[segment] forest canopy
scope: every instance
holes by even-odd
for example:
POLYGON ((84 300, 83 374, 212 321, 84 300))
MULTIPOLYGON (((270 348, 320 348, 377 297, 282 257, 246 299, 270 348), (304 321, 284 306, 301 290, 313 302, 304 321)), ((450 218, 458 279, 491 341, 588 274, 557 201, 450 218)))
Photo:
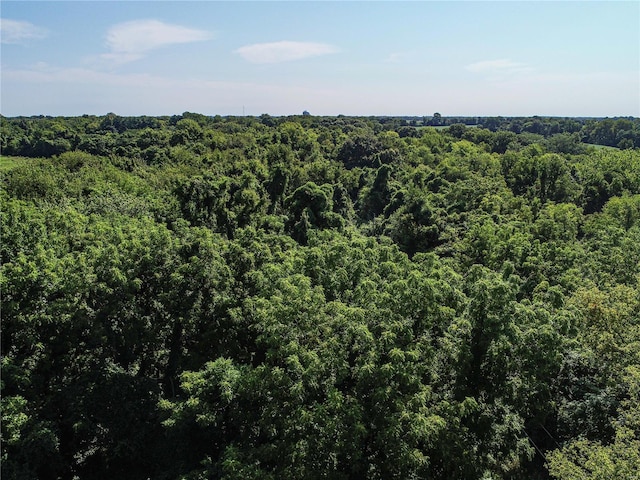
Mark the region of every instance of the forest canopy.
POLYGON ((172 117, 0 117, 2 354, 2 477, 9 479, 204 479, 425 478, 452 479, 633 479, 640 470, 640 119, 385 117, 219 117, 186 112, 172 117))

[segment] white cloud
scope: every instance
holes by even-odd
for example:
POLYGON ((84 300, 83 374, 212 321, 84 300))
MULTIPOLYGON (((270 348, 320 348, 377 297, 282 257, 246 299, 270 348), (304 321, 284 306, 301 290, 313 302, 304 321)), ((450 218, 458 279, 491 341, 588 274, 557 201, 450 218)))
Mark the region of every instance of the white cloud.
POLYGON ((261 64, 286 62, 324 55, 339 52, 338 48, 332 45, 321 43, 305 42, 281 41, 279 42, 254 44, 241 47, 235 51, 246 60, 252 63, 261 64))
POLYGON ((114 25, 107 31, 106 42, 110 52, 100 56, 104 60, 116 64, 122 64, 142 58, 149 51, 169 45, 189 43, 208 40, 212 38, 212 33, 202 30, 194 29, 178 25, 169 24, 156 20, 135 20, 114 25))
POLYGON ((506 74, 523 73, 532 71, 532 68, 525 63, 515 62, 509 59, 500 59, 496 60, 482 61, 470 64, 465 67, 468 71, 477 73, 492 74, 506 74))
POLYGON ((2 18, 0 21, 0 33, 1 43, 8 44, 20 44, 30 40, 44 39, 49 32, 45 29, 37 26, 31 23, 24 21, 20 21, 2 18))

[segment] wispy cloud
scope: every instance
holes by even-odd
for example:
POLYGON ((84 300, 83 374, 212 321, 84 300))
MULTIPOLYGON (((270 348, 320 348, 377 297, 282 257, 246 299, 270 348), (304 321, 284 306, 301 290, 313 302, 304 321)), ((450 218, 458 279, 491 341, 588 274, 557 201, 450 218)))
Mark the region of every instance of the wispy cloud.
POLYGON ((638 77, 635 72, 619 73, 606 72, 578 73, 538 73, 511 77, 510 81, 500 82, 441 83, 419 81, 402 88, 383 90, 378 86, 369 84, 353 86, 310 79, 300 84, 291 85, 193 78, 182 75, 173 78, 141 73, 126 73, 78 68, 64 68, 38 63, 28 68, 18 69, 4 68, 2 72, 3 90, 12 94, 3 95, 2 113, 7 116, 45 114, 54 112, 61 115, 99 114, 112 111, 122 115, 164 115, 190 111, 212 114, 241 114, 245 104, 249 114, 269 113, 273 115, 285 115, 306 110, 319 115, 351 114, 356 115, 378 115, 381 111, 403 116, 406 112, 449 111, 453 115, 518 115, 593 116, 638 115, 639 95, 638 77), (598 97, 604 91, 606 96, 598 97))
POLYGON ((24 69, 3 69, 3 83, 18 91, 27 90, 34 93, 25 100, 24 96, 16 95, 3 101, 3 113, 9 116, 25 114, 39 114, 48 101, 72 90, 75 94, 65 107, 71 116, 85 113, 114 111, 122 115, 162 115, 188 111, 234 114, 241 114, 243 104, 254 114, 266 113, 282 114, 307 110, 319 111, 341 93, 334 88, 314 84, 294 86, 252 82, 222 81, 194 78, 173 78, 141 73, 124 73, 94 70, 89 68, 61 68, 40 63, 24 69), (278 110, 274 110, 273 101, 278 105, 278 110), (37 89, 31 89, 30 85, 36 85, 37 89))
POLYGON ((0 33, 1 43, 6 44, 21 44, 31 40, 36 40, 45 38, 48 34, 48 31, 29 22, 24 21, 20 21, 2 18, 0 21, 0 33))
POLYGON ((148 88, 153 87, 171 87, 175 84, 174 80, 151 76, 146 74, 123 74, 103 72, 80 67, 62 68, 50 66, 44 63, 40 63, 26 69, 8 69, 3 72, 3 80, 25 83, 43 84, 48 83, 76 84, 80 85, 86 84, 116 87, 148 88))
POLYGON ((525 73, 533 70, 530 66, 524 63, 516 62, 509 59, 500 59, 494 60, 482 61, 470 64, 465 67, 468 71, 476 73, 491 74, 506 74, 525 73))
POLYGON ((414 55, 413 52, 393 52, 388 55, 385 59, 385 63, 402 63, 412 59, 414 55))
POLYGON ((277 63, 299 60, 339 52, 338 48, 332 45, 323 43, 284 41, 278 42, 254 44, 241 47, 234 51, 250 62, 258 64, 277 63))
POLYGON ((162 22, 157 20, 147 19, 126 22, 114 25, 107 32, 106 41, 109 52, 100 56, 103 60, 117 64, 130 62, 141 58, 151 51, 165 46, 210 40, 213 36, 210 32, 162 22))

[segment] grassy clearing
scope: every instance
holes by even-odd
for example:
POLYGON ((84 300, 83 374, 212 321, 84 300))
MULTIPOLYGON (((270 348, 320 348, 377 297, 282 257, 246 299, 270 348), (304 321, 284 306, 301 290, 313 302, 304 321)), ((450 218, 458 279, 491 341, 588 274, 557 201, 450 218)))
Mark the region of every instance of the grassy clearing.
POLYGON ((14 157, 0 156, 0 172, 4 172, 9 170, 18 166, 25 160, 24 157, 14 157))
MULTIPOLYGON (((420 130, 423 129, 427 129, 444 130, 449 128, 450 127, 449 125, 443 126, 433 126, 426 125, 417 127, 419 131, 420 130)), ((478 128, 478 125, 466 125, 467 128, 478 128)))
POLYGON ((28 157, 16 156, 10 156, 0 155, 0 173, 8 171, 19 166, 23 165, 28 162, 32 162, 37 159, 28 157))
POLYGON ((621 150, 617 147, 595 144, 585 143, 587 146, 595 148, 597 150, 621 150))

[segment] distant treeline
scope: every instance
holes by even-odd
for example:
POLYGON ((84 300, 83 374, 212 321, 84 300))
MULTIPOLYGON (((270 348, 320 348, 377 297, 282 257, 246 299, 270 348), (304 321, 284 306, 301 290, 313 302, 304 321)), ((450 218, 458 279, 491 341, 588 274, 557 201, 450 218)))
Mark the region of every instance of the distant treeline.
MULTIPOLYGON (((295 121, 307 126, 339 126, 348 117, 314 117, 310 116, 274 117, 263 115, 259 117, 207 117, 186 112, 182 115, 162 117, 124 117, 112 114, 101 117, 92 116, 72 117, 0 117, 2 137, 1 151, 6 155, 32 157, 49 156, 75 150, 101 155, 117 152, 122 152, 153 145, 160 147, 181 142, 179 138, 154 137, 149 131, 157 131, 167 127, 174 127, 181 119, 196 118, 206 118, 206 124, 215 124, 231 119, 242 125, 257 121, 270 127, 289 121, 295 121), (125 134, 116 138, 107 134, 125 134)), ((444 117, 437 113, 429 117, 357 117, 356 123, 369 125, 374 132, 382 130, 394 130, 401 136, 419 136, 418 128, 427 126, 438 127, 453 127, 452 131, 460 138, 466 127, 470 126, 491 132, 508 132, 519 135, 520 143, 546 143, 562 153, 577 153, 579 143, 607 146, 623 149, 640 148, 640 118, 626 117, 613 119, 537 117, 444 117)), ((482 131, 467 135, 483 136, 482 131)), ((350 117, 346 124, 350 125, 354 118, 350 117)))

